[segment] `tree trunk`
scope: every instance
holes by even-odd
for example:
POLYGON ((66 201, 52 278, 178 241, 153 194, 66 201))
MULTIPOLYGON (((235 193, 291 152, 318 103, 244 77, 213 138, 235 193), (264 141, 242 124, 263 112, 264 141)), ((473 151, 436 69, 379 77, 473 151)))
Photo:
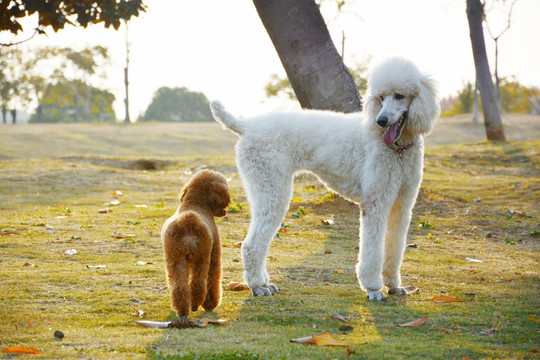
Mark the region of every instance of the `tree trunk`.
POLYGON ((475 80, 474 90, 473 105, 473 122, 476 124, 480 123, 479 122, 479 111, 478 92, 478 82, 479 81, 475 80))
POLYGON ((479 89, 482 102, 487 139, 491 141, 506 141, 502 123, 500 115, 498 111, 496 98, 488 61, 486 50, 482 24, 483 18, 483 6, 480 0, 467 0, 467 9, 466 11, 469 25, 471 42, 479 89))
POLYGON ((2 107, 2 112, 3 124, 7 124, 7 108, 5 104, 3 104, 2 107))
POLYGON ((12 119, 12 124, 14 125, 16 124, 17 116, 17 110, 15 109, 14 109, 10 110, 10 111, 12 119))
POLYGON ((348 113, 360 111, 362 107, 360 95, 352 77, 345 66, 332 41, 330 35, 318 8, 314 0, 253 0, 259 16, 271 39, 283 65, 295 93, 302 108, 331 110, 348 113))

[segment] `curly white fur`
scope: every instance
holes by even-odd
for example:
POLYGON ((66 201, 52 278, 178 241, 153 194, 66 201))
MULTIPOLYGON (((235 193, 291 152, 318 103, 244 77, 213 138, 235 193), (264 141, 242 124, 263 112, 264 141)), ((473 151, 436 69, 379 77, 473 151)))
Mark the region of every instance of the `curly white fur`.
POLYGON ((296 113, 275 113, 240 121, 226 111, 219 102, 213 102, 210 107, 217 121, 240 137, 236 147, 237 163, 251 207, 252 220, 242 248, 242 255, 246 281, 255 296, 270 296, 279 290, 271 283, 265 266, 269 247, 288 209, 292 194, 294 174, 303 171, 311 171, 329 188, 361 206, 360 250, 357 274, 360 285, 367 293, 369 300, 387 300, 382 291, 384 285, 390 294, 406 294, 401 286, 400 271, 411 214, 422 178, 423 160, 423 135, 430 132, 440 111, 434 81, 419 71, 413 63, 401 58, 390 58, 374 68, 369 79, 364 113, 345 114, 322 111, 304 111, 296 113))

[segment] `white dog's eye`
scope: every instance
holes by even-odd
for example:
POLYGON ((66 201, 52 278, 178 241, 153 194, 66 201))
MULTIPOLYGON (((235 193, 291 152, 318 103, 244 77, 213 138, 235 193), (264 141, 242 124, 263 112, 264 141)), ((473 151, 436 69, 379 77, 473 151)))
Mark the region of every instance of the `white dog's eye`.
POLYGON ((394 99, 396 100, 400 100, 404 99, 405 96, 401 94, 397 93, 394 94, 394 99))

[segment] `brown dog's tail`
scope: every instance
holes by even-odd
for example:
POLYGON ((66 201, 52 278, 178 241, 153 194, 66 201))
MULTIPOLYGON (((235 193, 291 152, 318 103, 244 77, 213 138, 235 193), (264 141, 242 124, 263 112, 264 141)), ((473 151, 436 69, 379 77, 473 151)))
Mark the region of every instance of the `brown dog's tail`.
POLYGON ((207 243, 211 236, 207 227, 202 220, 199 214, 193 211, 186 211, 180 215, 176 221, 177 230, 176 233, 176 238, 183 243, 183 245, 187 253, 197 252, 204 244, 200 243, 207 243))
POLYGON ((211 110, 214 117, 222 126, 225 129, 229 130, 237 135, 243 135, 244 131, 242 122, 240 121, 230 113, 226 111, 223 105, 218 101, 213 101, 210 105, 211 110))

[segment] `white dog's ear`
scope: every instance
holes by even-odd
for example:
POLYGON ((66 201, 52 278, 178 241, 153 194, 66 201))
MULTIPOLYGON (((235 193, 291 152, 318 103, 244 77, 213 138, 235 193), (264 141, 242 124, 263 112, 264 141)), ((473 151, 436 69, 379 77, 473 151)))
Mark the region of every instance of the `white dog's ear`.
POLYGON ((424 74, 420 80, 417 96, 416 94, 409 107, 409 112, 408 116, 410 120, 408 126, 410 130, 418 134, 428 134, 432 129, 436 119, 440 113, 440 107, 436 90, 437 84, 432 78, 424 74))
POLYGON ((373 119, 372 123, 371 121, 371 126, 374 126, 376 124, 375 120, 377 117, 382 108, 382 106, 377 96, 373 95, 369 92, 365 94, 364 99, 364 110, 367 115, 368 120, 369 119, 373 119))

